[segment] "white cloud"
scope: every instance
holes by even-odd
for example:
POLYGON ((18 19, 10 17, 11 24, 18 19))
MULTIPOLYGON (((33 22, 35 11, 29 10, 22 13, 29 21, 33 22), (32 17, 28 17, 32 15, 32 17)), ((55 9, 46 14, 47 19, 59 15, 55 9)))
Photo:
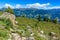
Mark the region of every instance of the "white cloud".
POLYGON ((43 4, 37 3, 33 3, 35 4, 28 4, 26 5, 28 9, 29 8, 38 8, 42 9, 45 8, 51 4, 49 3, 43 4))
POLYGON ((47 9, 59 9, 60 7, 60 6, 55 6, 46 8, 47 9))
POLYGON ((4 6, 6 8, 10 7, 13 8, 15 7, 11 5, 6 3, 4 6))
POLYGON ((21 8, 22 6, 23 5, 17 4, 16 4, 15 8, 21 8))
POLYGON ((14 6, 11 5, 6 3, 4 7, 8 8, 6 7, 17 8, 38 8, 38 9, 42 8, 40 9, 45 8, 50 5, 50 3, 42 4, 38 3, 30 4, 20 5, 22 4, 17 4, 14 6))
POLYGON ((59 9, 60 7, 60 6, 51 6, 51 4, 49 3, 43 4, 37 3, 29 4, 21 5, 23 4, 18 4, 12 5, 7 3, 3 5, 0 7, 0 8, 5 7, 5 8, 9 7, 14 8, 33 8, 44 9, 59 9))
POLYGON ((13 9, 14 8, 21 8, 22 6, 23 5, 17 4, 14 6, 10 4, 7 4, 7 3, 3 6, 6 8, 8 8, 9 7, 13 9))

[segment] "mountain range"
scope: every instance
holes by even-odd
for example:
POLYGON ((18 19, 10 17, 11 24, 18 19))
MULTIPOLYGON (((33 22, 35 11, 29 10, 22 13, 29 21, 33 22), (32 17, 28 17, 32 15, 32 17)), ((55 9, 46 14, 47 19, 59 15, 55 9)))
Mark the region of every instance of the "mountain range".
MULTIPOLYGON (((20 9, 13 9, 16 16, 18 16, 18 17, 24 14, 24 13, 27 17, 30 17, 31 16, 33 19, 35 16, 39 15, 39 14, 42 15, 42 17, 45 17, 45 16, 47 17, 50 16, 51 19, 59 18, 60 19, 60 9, 46 9, 46 10, 45 9, 35 9, 35 8, 20 8, 20 9), (29 16, 29 15, 31 15, 29 16)), ((2 9, 0 11, 3 11, 4 8, 2 9)))

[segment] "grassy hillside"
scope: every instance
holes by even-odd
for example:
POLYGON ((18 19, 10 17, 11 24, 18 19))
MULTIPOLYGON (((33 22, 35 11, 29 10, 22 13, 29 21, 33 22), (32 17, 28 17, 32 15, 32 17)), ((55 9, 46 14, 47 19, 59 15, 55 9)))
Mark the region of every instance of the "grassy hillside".
POLYGON ((0 15, 2 15, 2 12, 0 10, 0 15))
MULTIPOLYGON (((27 30, 27 25, 30 25, 32 29, 32 31, 36 34, 34 35, 37 40, 40 40, 39 37, 38 33, 36 32, 39 31, 43 30, 44 32, 44 34, 49 35, 50 32, 55 32, 57 36, 59 36, 60 38, 59 34, 60 36, 60 24, 55 24, 51 22, 48 22, 40 21, 38 24, 36 19, 31 19, 22 17, 19 17, 15 19, 19 22, 19 28, 25 30, 27 30), (37 25, 36 26, 36 24, 37 24, 37 25)), ((43 38, 41 39, 43 40, 43 38)))
MULTIPOLYGON (((35 19, 23 17, 16 17, 16 19, 18 22, 17 26, 13 28, 17 28, 16 31, 12 28, 14 31, 15 32, 19 33, 22 37, 23 36, 29 37, 31 33, 31 32, 27 30, 29 29, 28 26, 30 26, 31 31, 35 34, 33 35, 35 39, 36 40, 46 40, 46 39, 40 36, 39 33, 39 32, 43 30, 45 35, 49 35, 50 32, 55 32, 56 34, 59 38, 60 40, 60 24, 55 24, 51 22, 45 22, 43 21, 37 22, 37 20, 35 19), (24 34, 22 34, 24 33, 17 30, 21 30, 25 31, 24 34)), ((10 29, 9 31, 6 27, 11 28, 11 26, 7 25, 6 22, 0 20, 0 25, 6 26, 3 30, 3 28, 0 28, 0 38, 1 40, 5 40, 6 39, 7 40, 8 36, 9 33, 10 35, 10 29)))

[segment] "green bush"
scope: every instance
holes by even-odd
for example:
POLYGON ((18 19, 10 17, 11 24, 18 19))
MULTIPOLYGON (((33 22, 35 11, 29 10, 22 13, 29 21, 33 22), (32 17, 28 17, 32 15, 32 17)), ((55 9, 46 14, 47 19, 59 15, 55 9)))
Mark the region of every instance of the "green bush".
POLYGON ((57 17, 51 22, 55 23, 58 23, 59 19, 57 17))
POLYGON ((43 20, 44 21, 51 22, 51 19, 45 17, 43 20))
POLYGON ((54 18, 53 23, 56 23, 59 22, 55 19, 54 18))
POLYGON ((26 14, 22 14, 21 18, 22 17, 26 17, 26 14))

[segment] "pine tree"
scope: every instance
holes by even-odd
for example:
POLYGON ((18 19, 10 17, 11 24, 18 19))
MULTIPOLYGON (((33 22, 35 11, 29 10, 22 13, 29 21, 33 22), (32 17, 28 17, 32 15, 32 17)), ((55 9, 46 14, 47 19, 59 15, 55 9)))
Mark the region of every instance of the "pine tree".
POLYGON ((57 18, 56 17, 53 21, 53 23, 58 23, 59 19, 57 18))
POLYGON ((13 10, 9 7, 4 11, 6 12, 10 12, 8 13, 14 14, 13 10))
POLYGON ((37 19, 39 20, 37 21, 41 21, 41 16, 39 14, 37 19))

